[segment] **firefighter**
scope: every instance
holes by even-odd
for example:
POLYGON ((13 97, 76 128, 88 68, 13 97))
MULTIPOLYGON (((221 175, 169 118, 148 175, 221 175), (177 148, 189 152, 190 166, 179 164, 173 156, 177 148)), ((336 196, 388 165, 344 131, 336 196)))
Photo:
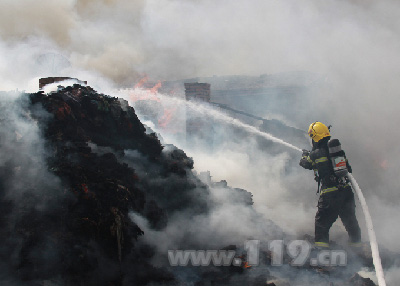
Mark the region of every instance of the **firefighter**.
MULTIPOLYGON (((318 184, 318 191, 320 195, 318 202, 318 209, 315 218, 315 246, 318 248, 329 248, 329 229, 339 216, 341 219, 349 235, 351 246, 361 246, 361 235, 360 228, 355 213, 355 203, 354 194, 348 180, 345 176, 340 177, 336 172, 335 166, 332 162, 332 157, 330 153, 335 148, 337 152, 337 146, 332 147, 331 141, 340 142, 336 139, 330 140, 331 137, 329 128, 321 122, 313 122, 309 128, 308 133, 312 140, 312 152, 304 151, 299 165, 304 168, 314 171, 318 184), (319 189, 321 183, 321 189, 319 189)), ((343 155, 342 169, 346 168, 346 173, 352 171, 343 151, 342 151, 339 144, 340 151, 343 155)))

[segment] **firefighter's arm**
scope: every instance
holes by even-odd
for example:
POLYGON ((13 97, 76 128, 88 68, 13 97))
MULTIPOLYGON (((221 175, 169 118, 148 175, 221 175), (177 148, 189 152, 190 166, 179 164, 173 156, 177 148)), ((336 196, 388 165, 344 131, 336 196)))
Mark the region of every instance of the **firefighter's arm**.
POLYGON ((303 150, 302 158, 300 160, 299 165, 304 168, 309 170, 313 170, 313 162, 310 157, 309 154, 310 152, 306 150, 303 150))

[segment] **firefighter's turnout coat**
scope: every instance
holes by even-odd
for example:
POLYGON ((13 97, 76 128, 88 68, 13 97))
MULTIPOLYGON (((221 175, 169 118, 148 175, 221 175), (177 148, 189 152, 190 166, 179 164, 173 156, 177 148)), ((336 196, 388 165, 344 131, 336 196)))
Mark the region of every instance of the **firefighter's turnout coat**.
MULTIPOLYGON (((359 244, 361 237, 359 225, 355 213, 355 203, 353 191, 347 180, 336 178, 329 155, 328 142, 331 137, 326 137, 317 142, 313 142, 313 149, 308 155, 304 154, 300 161, 300 165, 306 169, 313 170, 316 176, 316 180, 321 183, 320 195, 318 203, 318 210, 315 217, 315 245, 318 247, 329 247, 329 229, 336 220, 339 215, 349 235, 351 244, 359 244)), ((351 168, 346 158, 347 169, 351 172, 351 168)))

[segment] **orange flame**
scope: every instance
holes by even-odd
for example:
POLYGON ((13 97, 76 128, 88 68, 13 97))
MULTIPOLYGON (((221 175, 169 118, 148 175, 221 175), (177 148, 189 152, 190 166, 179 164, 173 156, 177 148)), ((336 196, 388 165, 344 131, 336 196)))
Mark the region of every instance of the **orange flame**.
POLYGON ((249 262, 244 262, 243 267, 243 268, 248 269, 246 268, 251 268, 252 266, 247 263, 249 262))
POLYGON ((156 94, 161 87, 162 85, 161 81, 158 81, 158 82, 155 86, 150 89, 150 93, 155 94, 156 94))
POLYGON ((148 77, 146 76, 140 80, 134 87, 135 87, 134 91, 130 93, 130 99, 134 102, 141 100, 153 100, 159 102, 160 102, 160 100, 156 95, 159 89, 162 85, 160 81, 150 89, 141 89, 148 80, 148 77))
MULTIPOLYGON (((146 74, 134 87, 136 88, 130 93, 130 99, 134 102, 143 100, 144 101, 154 101, 161 102, 160 98, 156 95, 162 86, 162 82, 158 81, 153 87, 149 88, 144 87, 149 85, 148 82, 149 78, 146 74)), ((176 133, 180 130, 173 130, 174 127, 170 124, 173 118, 177 108, 168 108, 164 107, 164 112, 162 116, 158 118, 158 126, 163 129, 168 131, 170 133, 176 133)))
POLYGON ((158 120, 158 125, 163 128, 166 128, 170 122, 173 116, 173 115, 176 110, 176 108, 172 108, 174 109, 164 109, 164 113, 162 117, 158 120))
POLYGON ((141 79, 140 80, 134 87, 135 89, 138 88, 142 87, 144 84, 145 83, 148 81, 148 76, 146 75, 141 79))

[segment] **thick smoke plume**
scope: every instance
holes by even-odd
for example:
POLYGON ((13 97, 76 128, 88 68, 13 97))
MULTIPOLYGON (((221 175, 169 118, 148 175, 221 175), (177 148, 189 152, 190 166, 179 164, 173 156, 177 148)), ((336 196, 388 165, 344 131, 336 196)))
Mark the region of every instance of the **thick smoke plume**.
MULTIPOLYGON (((327 1, 307 0, 302 2, 262 0, 240 1, 163 1, 149 0, 137 1, 119 0, 89 1, 69 0, 52 2, 27 0, 23 1, 2 0, 0 7, 0 90, 26 89, 37 90, 37 76, 66 75, 88 80, 91 85, 104 91, 117 86, 133 86, 144 74, 162 80, 229 74, 269 74, 297 70, 307 70, 320 74, 324 81, 307 101, 308 109, 301 118, 296 116, 296 126, 305 130, 311 122, 317 120, 333 125, 332 135, 340 140, 353 166, 354 174, 367 197, 377 230, 378 241, 392 250, 400 251, 399 232, 395 227, 400 216, 397 206, 399 181, 398 174, 400 155, 396 147, 399 139, 398 122, 400 59, 398 52, 400 44, 400 4, 396 0, 378 1, 327 1)), ((231 148, 207 161, 204 153, 192 154, 201 170, 210 169, 217 180, 226 179, 230 185, 253 191, 255 203, 276 202, 275 208, 282 207, 281 214, 287 209, 280 199, 304 202, 305 206, 301 226, 312 224, 312 211, 308 205, 308 195, 313 195, 312 175, 300 169, 284 179, 280 174, 287 157, 284 153, 257 159, 257 148, 248 147, 249 154, 233 143, 231 148), (272 190, 263 200, 264 181, 251 170, 257 166, 260 172, 270 174, 267 187, 272 190), (223 161, 229 172, 223 172, 221 167, 223 161), (243 174, 243 169, 247 172, 242 177, 231 174, 243 174)), ((292 226, 294 218, 287 219, 288 229, 292 226)), ((246 146, 256 146, 252 141, 246 146)))

